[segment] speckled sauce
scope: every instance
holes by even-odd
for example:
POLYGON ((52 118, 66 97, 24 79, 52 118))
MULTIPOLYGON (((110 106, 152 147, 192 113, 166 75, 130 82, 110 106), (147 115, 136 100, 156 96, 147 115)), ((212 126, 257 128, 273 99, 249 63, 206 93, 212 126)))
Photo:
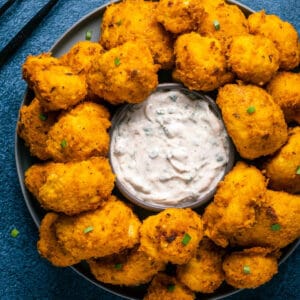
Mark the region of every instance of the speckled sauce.
POLYGON ((115 125, 112 134, 110 149, 110 160, 118 181, 126 188, 128 192, 147 203, 170 206, 180 206, 194 201, 203 196, 215 188, 217 184, 224 175, 229 156, 229 143, 224 125, 210 108, 209 104, 205 101, 188 97, 184 91, 158 91, 154 93, 146 100, 139 104, 129 106, 119 114, 118 121, 115 125))

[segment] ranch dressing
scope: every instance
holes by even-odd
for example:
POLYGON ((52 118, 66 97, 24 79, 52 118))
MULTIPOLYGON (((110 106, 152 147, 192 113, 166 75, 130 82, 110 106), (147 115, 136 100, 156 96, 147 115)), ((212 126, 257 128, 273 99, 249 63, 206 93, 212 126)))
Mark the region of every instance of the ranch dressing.
POLYGON ((165 206, 180 206, 193 201, 213 190, 224 175, 229 156, 229 146, 226 132, 223 124, 204 100, 191 100, 183 91, 157 91, 140 104, 132 105, 121 113, 120 118, 112 133, 110 149, 110 160, 118 181, 132 194, 147 203, 165 206))

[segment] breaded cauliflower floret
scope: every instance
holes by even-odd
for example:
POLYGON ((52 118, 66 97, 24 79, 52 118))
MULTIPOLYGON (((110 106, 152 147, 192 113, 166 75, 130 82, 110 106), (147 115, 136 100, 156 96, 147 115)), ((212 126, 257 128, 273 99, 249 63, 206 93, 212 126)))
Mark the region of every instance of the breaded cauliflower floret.
POLYGON ((87 94, 87 85, 85 77, 80 75, 76 75, 70 67, 62 65, 58 58, 51 57, 47 54, 43 54, 36 56, 28 56, 23 66, 23 77, 34 91, 36 96, 40 102, 41 105, 45 111, 54 111, 62 109, 66 110, 68 108, 76 104, 80 101, 84 99, 87 94))
POLYGON ((174 50, 175 52, 175 68, 172 75, 174 80, 181 82, 191 90, 210 91, 215 89, 227 82, 232 80, 232 74, 227 72, 227 67, 225 57, 222 53, 221 44, 217 39, 209 37, 203 37, 197 33, 194 32, 180 35, 176 41, 174 50))
POLYGON ((262 36, 244 35, 235 37, 233 39, 228 52, 229 58, 229 64, 233 71, 233 72, 237 74, 238 78, 244 81, 262 86, 271 79, 279 68, 279 53, 273 42, 269 39, 262 36))
POLYGON ((267 86, 267 90, 272 96, 275 102, 280 106, 283 111, 285 118, 287 122, 296 121, 300 126, 300 73, 284 72, 278 72, 272 79, 267 86))
POLYGON ((196 297, 194 293, 185 286, 178 281, 175 277, 172 277, 162 273, 160 273, 154 277, 147 291, 147 293, 143 300, 194 300, 196 297))
POLYGON ((165 265, 164 263, 156 261, 143 252, 139 251, 135 248, 130 251, 125 251, 122 253, 98 259, 90 260, 88 262, 92 273, 99 281, 116 285, 135 286, 149 282, 155 274, 164 269, 165 265))
POLYGON ((300 50, 298 45, 299 41, 298 33, 291 23, 285 22, 275 15, 268 15, 263 11, 255 13, 251 14, 248 19, 250 33, 257 35, 261 35, 267 37, 273 41, 279 51, 280 55, 280 69, 286 70, 290 70, 298 66, 300 58, 300 50))
POLYGON ((177 279, 191 289, 192 291, 204 293, 213 293, 222 283, 224 279, 224 274, 222 268, 222 259, 223 251, 207 238, 204 238, 200 243, 195 256, 185 265, 177 266, 177 279))
POLYGON ((83 213, 74 217, 66 216, 61 216, 56 223, 56 235, 61 246, 71 253, 75 257, 82 259, 87 259, 101 257, 118 253, 125 249, 134 247, 139 241, 139 233, 140 221, 129 207, 115 197, 113 195, 104 206, 93 211, 83 213))
POLYGON ((224 122, 227 130, 240 155, 244 158, 249 159, 253 159, 271 154, 278 150, 287 140, 287 126, 284 119, 283 113, 278 104, 275 103, 272 97, 262 88, 252 85, 228 84, 218 90, 217 103, 221 110, 224 122))
POLYGON ((81 161, 93 156, 107 156, 110 138, 107 130, 111 124, 109 119, 110 115, 107 109, 102 105, 90 102, 84 102, 62 115, 59 119, 49 131, 46 143, 46 149, 54 161, 58 162, 81 161))
POLYGON ((199 215, 195 212, 188 208, 187 209, 179 208, 169 208, 157 214, 149 217, 144 220, 140 230, 141 239, 140 244, 140 250, 145 252, 150 256, 157 260, 177 264, 183 264, 188 262, 194 255, 198 245, 203 236, 202 221, 199 215))
POLYGON ((139 103, 146 99, 149 94, 158 86, 157 65, 154 65, 150 51, 146 44, 140 42, 128 42, 122 45, 112 49, 101 55, 94 63, 93 69, 88 77, 89 85, 93 93, 113 104, 119 104, 124 102, 135 103, 139 103))
POLYGON ((170 69, 173 64, 173 42, 170 34, 164 30, 163 26, 159 24, 156 18, 157 12, 157 2, 138 0, 126 0, 118 3, 112 4, 107 7, 102 19, 101 28, 101 33, 100 42, 104 48, 109 49, 119 46, 129 41, 136 41, 147 44, 149 48, 155 63, 159 65, 164 69, 170 69))
POLYGON ((73 265, 81 261, 74 257, 62 247, 58 243, 55 231, 55 223, 59 217, 59 215, 55 213, 47 213, 43 219, 42 218, 41 224, 39 230, 39 239, 37 245, 39 254, 45 258, 49 261, 54 265, 60 267, 65 267, 73 265))
POLYGON ((234 252, 227 256, 224 260, 223 265, 223 269, 225 273, 225 278, 226 282, 236 288, 255 288, 269 281, 278 271, 278 265, 276 255, 269 254, 269 250, 264 248, 252 248, 239 252, 234 252))
POLYGON ((45 113, 40 104, 37 98, 34 98, 29 105, 23 105, 20 110, 20 118, 18 122, 18 134, 25 142, 26 146, 28 146, 30 150, 31 155, 37 157, 42 160, 46 160, 50 158, 49 154, 46 150, 46 145, 47 135, 49 131, 53 125, 56 121, 57 114, 54 112, 45 113))
POLYGON ((114 176, 107 158, 99 157, 93 157, 88 160, 77 162, 70 162, 65 164, 61 163, 53 163, 42 165, 33 165, 25 172, 25 183, 27 187, 34 195, 40 203, 45 209, 72 215, 88 210, 95 209, 104 203, 110 195, 114 186, 114 176))
POLYGON ((178 34, 196 30, 203 17, 204 11, 202 5, 202 0, 192 0, 188 1, 178 0, 162 0, 158 2, 157 11, 157 19, 165 28, 167 30, 175 34, 178 34))
POLYGON ((260 171, 256 168, 240 161, 236 165, 225 177, 223 181, 219 183, 213 202, 206 207, 203 217, 205 235, 211 239, 218 245, 225 247, 228 245, 230 237, 238 230, 242 228, 251 228, 256 221, 256 209, 261 206, 264 201, 266 190, 266 180, 260 171))

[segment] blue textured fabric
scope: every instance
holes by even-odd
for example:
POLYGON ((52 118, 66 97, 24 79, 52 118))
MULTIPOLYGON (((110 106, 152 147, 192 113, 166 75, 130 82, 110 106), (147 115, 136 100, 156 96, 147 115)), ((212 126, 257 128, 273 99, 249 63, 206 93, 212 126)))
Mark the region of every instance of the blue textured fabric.
MULTIPOLYGON (((21 65, 28 53, 35 54, 48 50, 53 43, 75 22, 87 13, 103 4, 106 0, 91 0, 87 1, 67 0, 60 0, 59 2, 0 71, 0 123, 0 184, 1 188, 0 199, 0 222, 1 226, 0 235, 0 299, 107 299, 116 300, 121 298, 110 294, 96 287, 83 279, 69 268, 55 268, 39 256, 36 250, 36 242, 38 238, 38 231, 29 214, 23 200, 17 177, 14 155, 14 135, 18 112, 26 86, 21 77, 21 65), (10 237, 10 230, 15 227, 21 232, 17 238, 10 237)), ((246 290, 227 299, 233 300, 238 299, 268 299, 277 300, 282 299, 295 300, 300 298, 299 288, 300 284, 300 249, 298 248, 280 268, 279 273, 269 283, 255 290, 246 290)), ((46 1, 25 0, 16 2, 0 19, 0 49, 46 1)), ((265 8, 268 13, 273 13, 290 22, 300 31, 300 0, 242 0, 241 2, 256 10, 265 8)), ((1 0, 0 6, 6 1, 1 0)))

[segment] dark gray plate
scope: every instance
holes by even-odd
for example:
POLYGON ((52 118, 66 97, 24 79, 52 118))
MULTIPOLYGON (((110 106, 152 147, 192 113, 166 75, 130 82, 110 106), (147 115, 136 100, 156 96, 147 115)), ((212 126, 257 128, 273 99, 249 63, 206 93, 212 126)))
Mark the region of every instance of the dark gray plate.
MULTIPOLYGON (((54 56, 60 56, 66 52, 77 42, 85 39, 85 35, 88 30, 93 30, 92 41, 98 41, 100 33, 100 25, 105 8, 109 3, 102 6, 85 16, 70 28, 54 45, 50 50, 54 56)), ((16 134, 15 139, 15 157, 18 175, 21 188, 27 207, 34 221, 38 227, 42 219, 46 212, 42 209, 36 200, 26 188, 24 184, 24 173, 34 163, 38 162, 36 158, 31 157, 29 151, 20 138, 16 134)), ((99 287, 113 294, 129 299, 142 299, 146 291, 146 285, 139 286, 134 288, 117 286, 101 283, 95 280, 86 263, 84 262, 71 267, 76 272, 84 278, 99 287)), ((208 295, 198 294, 197 299, 213 299, 215 300, 225 298, 242 290, 240 289, 236 289, 224 283, 215 293, 208 295)), ((300 243, 300 239, 291 244, 283 250, 283 254, 280 261, 280 264, 284 262, 288 257, 297 247, 300 243)), ((238 5, 247 16, 254 11, 236 1, 226 1, 229 3, 238 5)), ((33 93, 29 90, 27 90, 21 105, 28 105, 33 98, 33 93)), ((164 81, 161 77, 159 81, 164 81)), ((112 1, 110 3, 116 2, 118 1, 112 1)))

